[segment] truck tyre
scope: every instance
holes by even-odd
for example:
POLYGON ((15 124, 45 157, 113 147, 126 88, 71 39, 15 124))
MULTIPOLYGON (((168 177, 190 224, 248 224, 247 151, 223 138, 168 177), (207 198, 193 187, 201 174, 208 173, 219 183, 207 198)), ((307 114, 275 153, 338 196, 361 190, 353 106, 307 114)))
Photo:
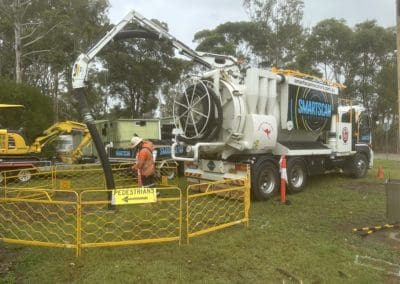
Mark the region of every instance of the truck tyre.
POLYGON ((32 177, 32 172, 30 170, 26 169, 22 169, 18 172, 17 176, 19 181, 22 182, 28 182, 32 177))
POLYGON ((354 178, 361 178, 366 176, 367 175, 368 167, 368 163, 367 158, 364 154, 360 153, 358 153, 354 155, 350 162, 350 167, 351 176, 354 178))
POLYGON ((288 162, 287 167, 288 187, 288 191, 291 193, 296 193, 301 192, 304 188, 306 184, 307 178, 308 176, 306 167, 304 161, 301 159, 289 159, 288 162))
POLYGON ((278 169, 276 165, 271 160, 265 160, 261 162, 254 165, 252 172, 251 183, 251 193, 252 199, 260 201, 269 199, 277 193, 279 189, 280 181, 278 169))

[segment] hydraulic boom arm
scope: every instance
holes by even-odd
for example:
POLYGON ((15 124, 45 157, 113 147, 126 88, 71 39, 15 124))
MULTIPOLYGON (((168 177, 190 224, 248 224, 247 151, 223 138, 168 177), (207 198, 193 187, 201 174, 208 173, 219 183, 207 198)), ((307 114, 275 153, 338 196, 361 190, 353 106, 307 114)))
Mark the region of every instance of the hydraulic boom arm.
POLYGON ((85 139, 89 140, 86 144, 90 142, 90 137, 88 130, 85 124, 73 121, 66 121, 64 122, 60 122, 53 125, 44 131, 42 135, 36 138, 33 144, 29 148, 29 152, 34 153, 39 153, 44 146, 54 141, 58 137, 62 134, 68 134, 77 131, 84 132, 86 137, 87 136, 89 137, 85 139))
POLYGON ((91 136, 88 130, 85 125, 85 132, 83 138, 79 144, 75 149, 72 154, 72 158, 73 162, 77 162, 82 158, 83 154, 82 149, 89 144, 92 140, 91 136))
MULTIPOLYGON (((114 39, 126 38, 130 37, 143 38, 164 39, 171 43, 181 54, 186 56, 198 63, 208 68, 216 67, 213 64, 201 56, 201 54, 192 49, 188 46, 174 37, 161 26, 154 22, 144 17, 135 11, 131 11, 117 24, 95 45, 86 53, 82 53, 77 59, 74 65, 72 75, 72 84, 74 89, 85 87, 85 83, 88 72, 88 65, 93 59, 108 43, 114 39), (139 24, 143 30, 129 31, 122 31, 123 28, 131 22, 139 24)), ((232 57, 218 55, 219 57, 228 60, 234 65, 237 61, 232 57)), ((222 64, 216 64, 216 66, 220 66, 222 64)), ((210 54, 205 54, 206 56, 210 56, 210 54)))

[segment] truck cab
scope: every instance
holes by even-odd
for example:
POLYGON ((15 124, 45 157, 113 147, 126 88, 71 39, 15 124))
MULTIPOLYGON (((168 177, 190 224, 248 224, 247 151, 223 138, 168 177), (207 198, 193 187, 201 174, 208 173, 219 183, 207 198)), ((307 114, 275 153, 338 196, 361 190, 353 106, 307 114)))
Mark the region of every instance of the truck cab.
POLYGON ((373 162, 372 140, 371 117, 363 105, 350 105, 339 106, 338 109, 339 120, 338 118, 337 130, 338 152, 352 151, 353 152, 363 154, 367 158, 368 168, 373 168, 373 162))

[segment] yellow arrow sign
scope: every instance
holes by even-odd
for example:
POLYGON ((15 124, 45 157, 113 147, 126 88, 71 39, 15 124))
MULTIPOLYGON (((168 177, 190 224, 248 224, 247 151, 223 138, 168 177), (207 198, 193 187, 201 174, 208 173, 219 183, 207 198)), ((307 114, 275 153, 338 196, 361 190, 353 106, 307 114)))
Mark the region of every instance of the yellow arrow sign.
POLYGON ((117 189, 113 190, 112 203, 112 205, 120 205, 135 204, 148 203, 152 203, 157 201, 157 192, 155 188, 126 188, 122 189, 117 189))

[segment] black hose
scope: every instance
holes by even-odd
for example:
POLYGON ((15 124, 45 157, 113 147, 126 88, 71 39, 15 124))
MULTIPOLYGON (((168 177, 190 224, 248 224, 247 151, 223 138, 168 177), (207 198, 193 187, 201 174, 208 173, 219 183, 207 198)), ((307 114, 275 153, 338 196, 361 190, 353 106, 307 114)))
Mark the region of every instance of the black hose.
POLYGON ((136 38, 151 39, 156 40, 160 39, 158 35, 156 33, 145 30, 128 30, 124 31, 121 31, 116 34, 113 38, 114 41, 132 38, 136 38))
POLYGON ((106 182, 106 186, 108 190, 108 198, 111 202, 112 194, 111 190, 115 189, 115 185, 112 172, 111 166, 109 161, 102 141, 99 133, 96 127, 93 117, 91 113, 88 105, 84 88, 75 89, 76 97, 83 120, 87 127, 89 131, 96 149, 99 156, 100 160, 105 176, 106 182))

